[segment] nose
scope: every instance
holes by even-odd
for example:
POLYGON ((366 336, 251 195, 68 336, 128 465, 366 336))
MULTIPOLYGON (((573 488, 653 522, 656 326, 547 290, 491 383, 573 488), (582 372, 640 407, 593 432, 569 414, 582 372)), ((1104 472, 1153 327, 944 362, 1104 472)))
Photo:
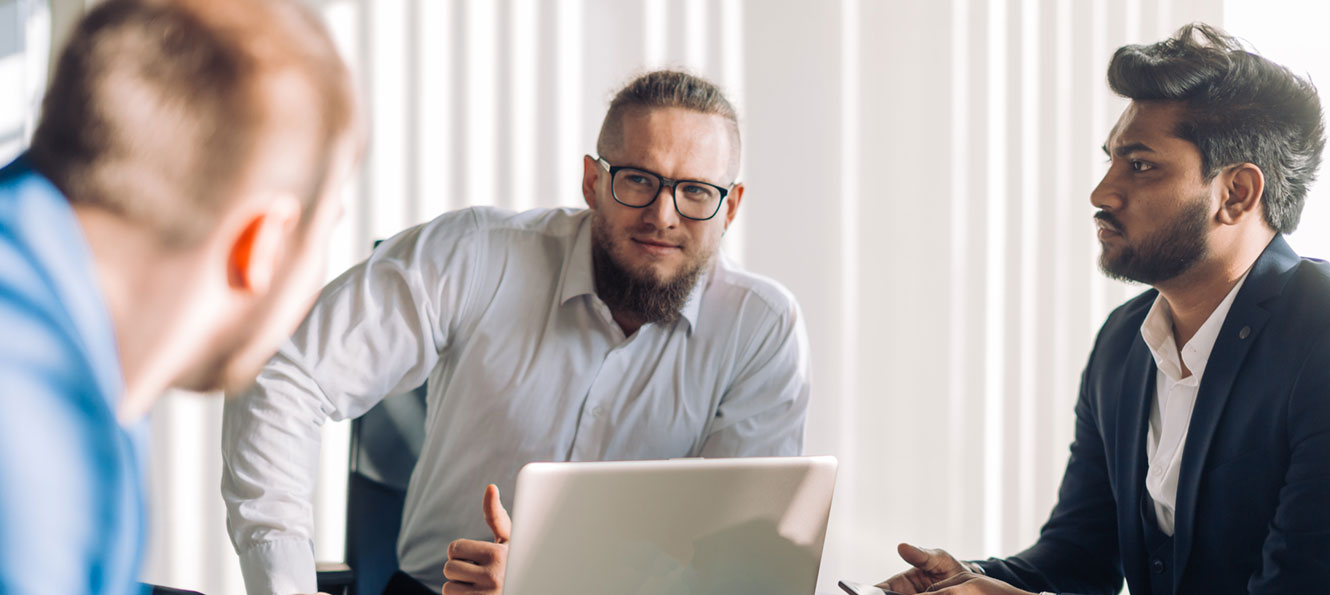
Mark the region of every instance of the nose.
POLYGON ((669 229, 678 225, 679 217, 674 202, 674 187, 662 184, 657 194, 656 200, 642 209, 644 221, 658 228, 669 229))
POLYGON ((1121 207, 1123 200, 1121 188, 1116 182, 1115 167, 1111 166, 1109 170, 1090 194, 1090 202, 1094 207, 1104 210, 1111 211, 1121 207))

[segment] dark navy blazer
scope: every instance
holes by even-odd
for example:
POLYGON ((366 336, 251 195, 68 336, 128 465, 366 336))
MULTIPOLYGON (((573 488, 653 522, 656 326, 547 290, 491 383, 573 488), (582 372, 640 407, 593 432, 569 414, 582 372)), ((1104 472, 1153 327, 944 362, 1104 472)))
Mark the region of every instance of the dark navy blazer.
MULTIPOLYGON (((1171 562, 1172 595, 1330 593, 1330 264, 1300 257, 1277 235, 1256 262, 1234 301, 1208 361, 1193 410, 1180 471, 1171 562)), ((1095 594, 1119 592, 1124 577, 1133 595, 1151 595, 1145 528, 1141 512, 1147 467, 1146 434, 1157 369, 1139 330, 1158 292, 1150 290, 1115 310, 1103 325, 1082 378, 1071 454, 1055 507, 1036 544, 1014 557, 979 562, 990 575, 1030 591, 1095 594)))

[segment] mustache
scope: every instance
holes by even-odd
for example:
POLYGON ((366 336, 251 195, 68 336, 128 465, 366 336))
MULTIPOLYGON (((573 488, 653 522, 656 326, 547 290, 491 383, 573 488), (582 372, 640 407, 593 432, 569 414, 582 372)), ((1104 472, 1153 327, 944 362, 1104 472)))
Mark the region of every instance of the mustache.
POLYGON ((1122 226, 1119 220, 1112 214, 1106 211, 1100 210, 1094 214, 1094 218, 1107 223, 1114 231, 1121 232, 1122 230, 1122 226))
POLYGON ((672 245, 683 246, 687 244, 686 238, 682 237, 674 237, 657 228, 644 226, 627 230, 629 238, 632 238, 672 245))

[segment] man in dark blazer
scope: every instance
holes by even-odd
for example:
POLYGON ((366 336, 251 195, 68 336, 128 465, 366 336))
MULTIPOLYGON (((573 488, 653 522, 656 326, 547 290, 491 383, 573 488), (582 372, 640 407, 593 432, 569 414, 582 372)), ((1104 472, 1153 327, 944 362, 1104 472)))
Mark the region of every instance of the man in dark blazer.
POLYGON ((1084 372, 1076 409, 1075 438, 1055 509, 1034 546, 1010 558, 962 563, 943 551, 900 545, 900 555, 914 567, 878 585, 902 593, 1116 593, 1125 579, 1132 594, 1330 593, 1330 265, 1297 256, 1282 237, 1296 226, 1324 144, 1320 104, 1313 87, 1284 68, 1244 50, 1236 40, 1207 25, 1191 25, 1159 44, 1119 48, 1108 69, 1110 87, 1131 102, 1103 146, 1112 165, 1091 196, 1102 250, 1101 266, 1109 276, 1150 284, 1153 288, 1115 310, 1102 327, 1084 372))

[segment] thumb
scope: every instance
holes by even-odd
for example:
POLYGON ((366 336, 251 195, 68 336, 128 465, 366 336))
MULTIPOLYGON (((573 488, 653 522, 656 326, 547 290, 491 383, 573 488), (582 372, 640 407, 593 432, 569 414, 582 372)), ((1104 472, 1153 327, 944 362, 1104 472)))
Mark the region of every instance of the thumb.
POLYGON ((511 534, 511 518, 501 503, 499 489, 495 484, 489 484, 486 489, 483 499, 483 509, 486 522, 494 536, 495 543, 503 544, 509 541, 511 534))
POLYGON ((937 549, 920 548, 906 543, 901 543, 898 547, 898 552, 902 559, 916 568, 928 573, 937 573, 942 572, 950 574, 951 572, 964 570, 947 552, 937 549), (957 566, 953 570, 952 566, 957 566))
POLYGON ((922 570, 927 570, 932 560, 932 552, 922 549, 907 543, 902 543, 898 545, 897 550, 902 559, 911 565, 922 570))

